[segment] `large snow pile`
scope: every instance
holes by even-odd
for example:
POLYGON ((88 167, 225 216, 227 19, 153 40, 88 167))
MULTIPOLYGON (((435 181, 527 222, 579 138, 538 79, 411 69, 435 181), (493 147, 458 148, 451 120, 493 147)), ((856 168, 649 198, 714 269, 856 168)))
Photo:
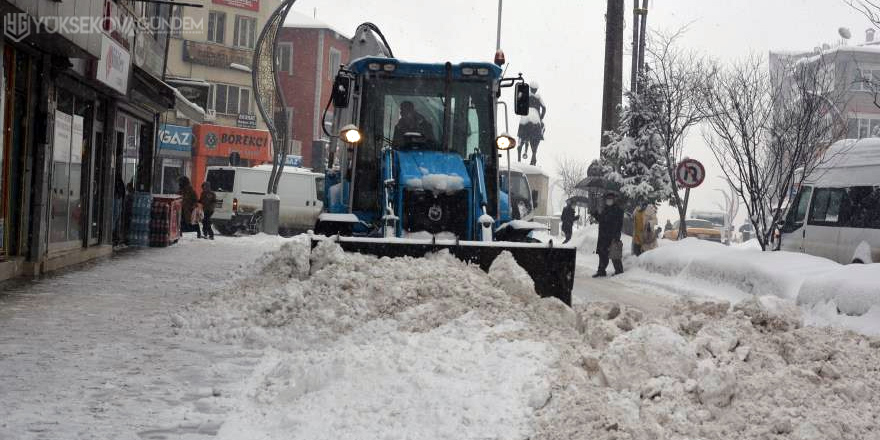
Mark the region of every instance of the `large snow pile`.
POLYGON ((864 315, 873 307, 880 305, 880 264, 853 264, 839 267, 835 270, 821 275, 807 277, 800 289, 798 297, 798 303, 805 304, 818 304, 833 301, 841 312, 850 315, 864 315))
POLYGON ((538 299, 530 278, 509 253, 499 256, 487 274, 442 252, 423 259, 390 259, 346 253, 332 242, 321 243, 309 256, 309 241, 298 237, 259 261, 254 275, 173 317, 174 329, 182 334, 243 345, 263 352, 242 395, 226 397, 234 415, 219 426, 218 438, 309 439, 363 438, 520 439, 829 439, 879 439, 880 340, 827 328, 804 327, 800 309, 775 297, 754 298, 731 307, 728 303, 680 301, 668 316, 650 317, 640 310, 613 303, 590 303, 571 310, 554 299, 538 299))
POLYGON ((577 306, 578 328, 584 341, 576 352, 564 351, 561 379, 553 385, 553 400, 538 413, 538 433, 532 438, 553 439, 589 438, 594 439, 880 439, 880 372, 876 367, 880 361, 880 340, 827 328, 801 327, 800 310, 772 297, 765 301, 754 299, 731 309, 727 303, 680 300, 668 317, 646 318, 640 311, 613 303, 591 303, 577 306))
POLYGON ((313 439, 364 438, 528 438, 532 430, 533 413, 550 399, 549 382, 559 351, 552 342, 573 336, 574 313, 555 299, 541 299, 535 294, 532 280, 507 252, 497 258, 488 274, 443 252, 422 259, 404 258, 391 259, 346 253, 329 240, 310 253, 308 240, 297 238, 258 262, 255 276, 175 316, 173 322, 179 333, 263 349, 264 354, 238 407, 237 417, 224 423, 219 438, 292 438, 313 439))
MULTIPOLYGON (((701 286, 708 290, 732 289, 740 293, 740 298, 752 295, 764 296, 769 295, 793 301, 809 309, 831 307, 846 315, 860 316, 871 313, 880 315, 880 264, 842 265, 828 259, 804 254, 787 252, 765 252, 749 247, 729 247, 716 243, 689 238, 645 253, 636 260, 637 267, 647 271, 674 278, 682 282, 701 286)), ((870 333, 880 333, 880 320, 872 327, 857 327, 870 333)))

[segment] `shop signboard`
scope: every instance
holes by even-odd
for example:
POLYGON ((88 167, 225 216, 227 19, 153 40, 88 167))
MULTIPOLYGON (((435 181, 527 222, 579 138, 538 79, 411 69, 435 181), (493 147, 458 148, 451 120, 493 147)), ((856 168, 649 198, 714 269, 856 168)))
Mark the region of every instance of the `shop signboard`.
POLYGON ((253 11, 259 11, 259 4, 260 0, 213 0, 213 3, 216 4, 239 8, 248 10, 253 11))
POLYGON ((269 132, 264 130, 256 130, 234 127, 204 124, 195 125, 195 147, 196 155, 228 158, 233 151, 239 153, 241 159, 257 161, 271 161, 271 145, 269 132))
POLYGON ((106 35, 102 34, 102 44, 101 57, 97 63, 95 71, 95 78, 100 82, 105 84, 122 95, 128 94, 128 83, 131 61, 131 57, 128 51, 118 43, 106 35))
POLYGON ((256 116, 253 114, 239 114, 237 120, 237 127, 242 128, 256 129, 256 116))
POLYGON ((183 47, 183 57, 185 61, 208 66, 228 69, 232 63, 241 64, 247 66, 251 65, 253 60, 253 51, 239 49, 213 44, 202 43, 185 39, 183 47))
POLYGON ((302 160, 302 156, 298 155, 286 155, 285 160, 285 166, 294 167, 302 167, 303 163, 302 160))
POLYGON ((190 157, 192 149, 193 132, 191 127, 173 125, 169 124, 164 124, 160 126, 158 138, 159 138, 159 154, 168 157, 190 157))

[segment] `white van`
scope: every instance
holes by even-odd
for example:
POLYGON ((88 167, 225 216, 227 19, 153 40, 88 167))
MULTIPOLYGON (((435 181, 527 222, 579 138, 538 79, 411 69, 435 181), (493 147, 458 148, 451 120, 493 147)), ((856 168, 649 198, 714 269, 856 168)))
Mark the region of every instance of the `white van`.
POLYGON ((806 253, 831 259, 840 263, 880 263, 880 138, 867 138, 859 140, 843 140, 832 145, 826 153, 825 162, 806 178, 794 199, 781 231, 781 249, 788 251, 806 253))
MULTIPOLYGON (((262 204, 265 197, 272 165, 261 165, 253 168, 239 167, 213 166, 207 168, 206 180, 217 195, 217 202, 212 222, 222 234, 232 235, 241 229, 252 233, 259 232, 262 218, 262 204)), ((282 234, 287 235, 313 229, 317 219, 323 208, 324 175, 300 168, 285 167, 278 186, 278 195, 280 199, 279 229, 282 234)))

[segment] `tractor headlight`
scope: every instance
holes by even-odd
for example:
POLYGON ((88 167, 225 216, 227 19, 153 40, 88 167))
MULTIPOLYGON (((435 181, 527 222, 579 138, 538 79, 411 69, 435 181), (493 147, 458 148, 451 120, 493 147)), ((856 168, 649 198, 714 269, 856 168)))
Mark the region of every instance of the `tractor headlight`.
POLYGON ((515 147, 516 143, 515 139, 509 135, 505 133, 500 135, 496 139, 496 148, 503 151, 511 149, 515 147))
POLYGON ((344 141, 352 144, 356 144, 360 142, 362 138, 362 135, 357 126, 353 124, 347 124, 340 132, 340 136, 344 141))

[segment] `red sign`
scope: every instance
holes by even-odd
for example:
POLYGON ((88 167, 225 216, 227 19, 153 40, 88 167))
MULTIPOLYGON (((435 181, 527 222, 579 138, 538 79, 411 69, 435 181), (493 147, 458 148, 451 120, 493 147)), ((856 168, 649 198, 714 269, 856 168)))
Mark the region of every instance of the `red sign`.
POLYGON ((270 135, 268 131, 262 130, 246 129, 234 127, 204 124, 196 124, 194 128, 195 140, 195 154, 199 156, 227 157, 234 152, 239 153, 241 159, 266 162, 272 160, 270 135))
POLYGON ((679 185, 686 188, 694 188, 700 185, 703 181, 705 177, 705 170, 702 164, 698 161, 694 159, 686 159, 679 163, 676 169, 676 179, 679 185))
POLYGON ((259 11, 259 0, 213 0, 213 4, 219 4, 254 11, 259 11))

